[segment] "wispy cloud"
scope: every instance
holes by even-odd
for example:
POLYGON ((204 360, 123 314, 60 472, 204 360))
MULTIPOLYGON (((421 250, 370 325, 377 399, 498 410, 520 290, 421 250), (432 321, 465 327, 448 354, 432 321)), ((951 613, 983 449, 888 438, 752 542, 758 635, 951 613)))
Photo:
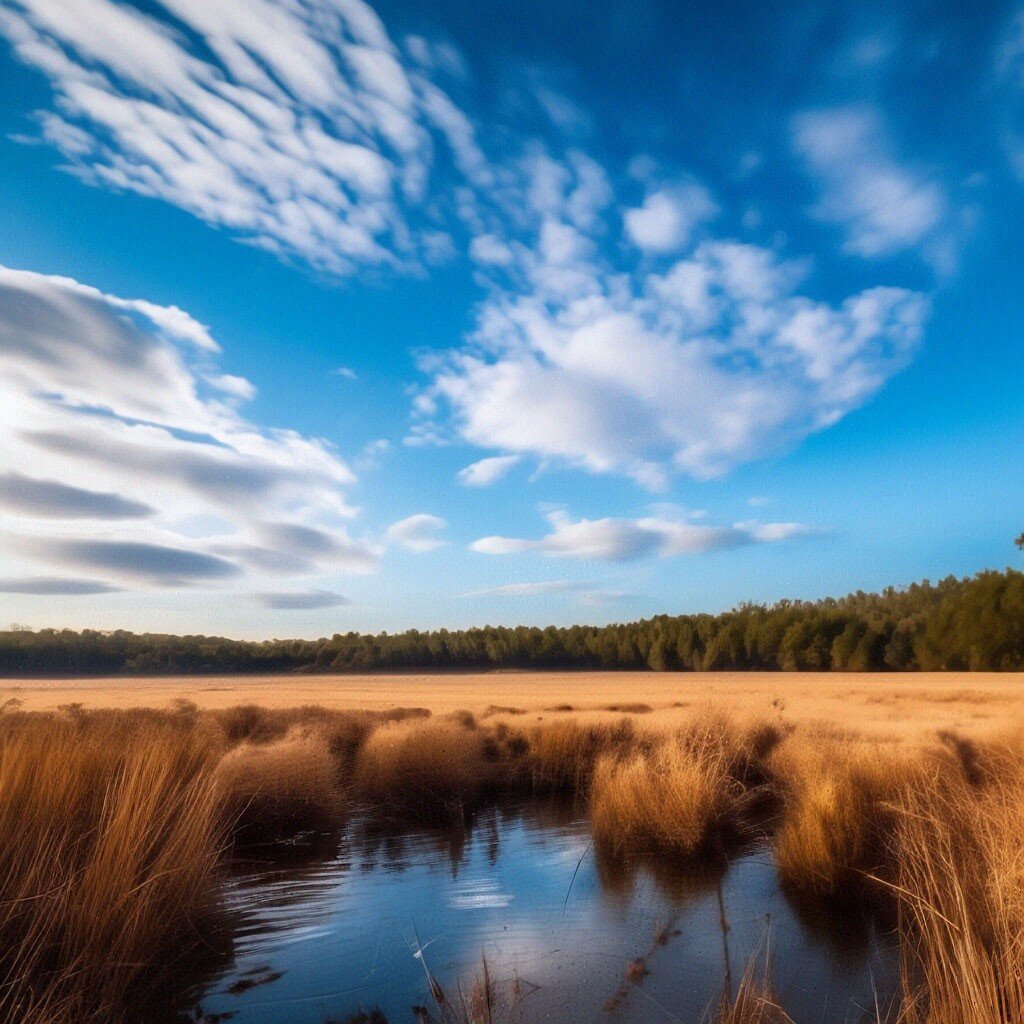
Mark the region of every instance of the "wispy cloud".
MULTIPOLYGON (((464 62, 454 50, 417 36, 398 44, 363 0, 309 0, 285 4, 253 0, 242 15, 230 0, 168 0, 169 21, 108 0, 21 0, 0 14, 0 25, 22 59, 50 77, 54 107, 40 114, 41 134, 64 153, 73 172, 92 182, 161 198, 285 257, 340 275, 379 268, 416 273, 459 252, 470 260, 484 295, 474 331, 450 352, 425 357, 408 445, 458 439, 512 457, 529 455, 594 472, 622 472, 650 490, 665 489, 675 472, 709 477, 826 428, 872 397, 911 357, 928 310, 924 296, 899 288, 875 287, 827 303, 806 289, 805 264, 715 230, 721 203, 706 185, 687 173, 659 174, 643 159, 617 170, 582 150, 582 117, 545 81, 527 79, 522 87, 545 114, 544 138, 514 118, 498 126, 476 116, 464 62)), ((846 226, 850 250, 871 256, 924 244, 936 262, 942 257, 947 197, 929 177, 898 165, 878 124, 862 111, 827 117, 808 113, 796 122, 796 143, 824 184, 819 214, 846 226)), ((245 398, 245 386, 221 375, 208 379, 237 401, 245 398)), ((483 460, 461 481, 473 485, 496 471, 483 460)), ((213 340, 192 322, 196 344, 213 340)))
POLYGON ((305 591, 286 591, 261 593, 254 596, 262 607, 272 610, 312 610, 344 606, 352 603, 341 594, 321 589, 305 591))
POLYGON ((448 543, 439 535, 447 528, 447 523, 443 518, 429 514, 421 513, 412 515, 396 522, 389 527, 386 533, 386 539, 390 542, 413 552, 423 553, 431 551, 448 543))
POLYGON ((487 487, 505 477, 521 460, 521 455, 507 455, 488 457, 477 461, 461 469, 457 475, 459 482, 465 486, 472 487, 487 487))
MULTIPOLYGON (((424 217, 411 222, 409 212, 426 199, 436 145, 448 138, 457 158, 473 162, 472 141, 463 137, 456 111, 389 37, 374 11, 360 0, 279 4, 268 0, 246 2, 244 16, 231 0, 170 0, 165 5, 177 25, 111 0, 22 0, 0 12, 0 27, 12 41, 19 57, 49 75, 58 103, 39 117, 42 135, 66 155, 71 170, 88 181, 163 199, 263 247, 341 275, 366 266, 418 266, 439 251, 439 230, 424 217)), ((415 48, 421 62, 432 59, 429 43, 415 48)))
POLYGON ((0 268, 0 427, 6 442, 0 455, 0 509, 6 529, 0 540, 10 560, 46 564, 58 579, 66 569, 101 573, 115 581, 136 586, 197 585, 229 581, 246 573, 362 571, 375 567, 379 549, 349 536, 346 524, 353 514, 343 494, 355 476, 328 444, 291 431, 261 428, 239 412, 245 389, 226 388, 216 360, 219 348, 205 328, 179 309, 108 295, 70 279, 0 268), (221 524, 213 538, 189 538, 185 524, 201 516, 221 524))
POLYGON ((15 472, 0 474, 0 505, 19 515, 64 519, 106 519, 111 520, 149 517, 157 511, 151 506, 110 492, 100 492, 51 480, 40 480, 15 472))
POLYGON ((928 172, 897 159, 880 113, 870 106, 852 106, 801 112, 793 121, 793 141, 796 149, 820 183, 821 199, 811 212, 821 220, 841 225, 846 231, 845 250, 866 258, 884 257, 916 248, 941 270, 950 270, 955 256, 949 200, 942 185, 928 172))
POLYGON ((1004 103, 1003 120, 1001 131, 1005 148, 1014 171, 1020 180, 1024 183, 1024 6, 1015 14, 998 44, 995 60, 995 75, 1004 103))
POLYGON ((546 516, 552 530, 544 536, 534 539, 494 536, 481 538, 471 545, 472 550, 487 555, 507 555, 534 552, 549 557, 615 562, 625 562, 647 557, 667 558, 742 547, 754 544, 774 543, 809 535, 817 531, 801 524, 744 522, 729 526, 697 524, 683 520, 653 516, 636 518, 573 519, 563 511, 553 511, 546 516))
POLYGON ((83 596, 113 593, 120 589, 108 583, 93 580, 47 576, 37 576, 18 578, 0 578, 0 593, 45 596, 83 596))
POLYGON ((476 598, 483 597, 538 598, 560 595, 575 596, 580 603, 591 606, 601 606, 624 600, 634 595, 624 590, 614 589, 596 581, 562 580, 547 580, 510 583, 472 591, 462 596, 476 598))

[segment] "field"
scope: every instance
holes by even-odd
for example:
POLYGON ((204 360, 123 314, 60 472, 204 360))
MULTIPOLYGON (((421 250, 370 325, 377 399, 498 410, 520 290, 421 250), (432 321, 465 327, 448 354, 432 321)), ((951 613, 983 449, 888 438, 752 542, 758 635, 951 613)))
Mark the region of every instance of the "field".
MULTIPOLYGON (((698 868, 754 841, 770 847, 783 886, 841 916, 852 904, 875 906, 898 934, 905 975, 900 1006, 877 1016, 888 1024, 1010 1024, 1024 1018, 1024 871, 1018 840, 1024 823, 1024 679, 1015 675, 610 674, 496 673, 489 675, 6 680, 0 697, 0 1020, 46 1023, 125 1021, 194 956, 213 956, 219 941, 217 881, 233 846, 337 827, 352 807, 379 816, 381 828, 468 823, 477 810, 508 795, 566 794, 588 814, 595 847, 608 859, 658 856, 698 868)), ((718 1015, 722 1022, 785 1022, 767 980, 751 973, 718 1015)), ((433 1019, 461 1024, 498 1021, 486 992, 484 1011, 439 1000, 433 1019)))
POLYGON ((533 718, 569 711, 597 719, 627 705, 646 705, 645 723, 670 727, 684 721, 695 709, 711 705, 718 711, 805 723, 829 723, 883 738, 914 739, 944 729, 964 730, 978 736, 994 733, 1024 718, 1024 673, 813 673, 492 672, 488 673, 180 677, 0 680, 0 701, 17 699, 24 710, 52 710, 75 703, 91 708, 166 707, 175 699, 188 699, 204 709, 220 709, 251 702, 267 708, 287 708, 315 704, 334 710, 386 710, 405 707, 424 707, 438 716, 465 709, 479 716, 500 707, 528 712, 533 718))

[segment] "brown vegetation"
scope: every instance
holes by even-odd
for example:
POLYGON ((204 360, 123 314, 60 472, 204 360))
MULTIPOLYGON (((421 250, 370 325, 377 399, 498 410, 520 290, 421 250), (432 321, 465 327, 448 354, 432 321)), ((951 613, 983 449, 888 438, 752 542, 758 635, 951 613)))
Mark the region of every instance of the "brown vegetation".
POLYGON ((337 823, 341 815, 343 799, 335 758, 323 733, 297 728, 277 740, 264 744, 246 742, 225 753, 215 770, 215 779, 224 803, 226 817, 240 838, 247 840, 270 839, 289 832, 307 829, 326 829, 337 823))
POLYGON ((112 1021, 131 996, 160 983, 183 956, 194 951, 196 938, 213 909, 212 886, 223 840, 216 790, 212 783, 213 748, 202 732, 172 719, 153 721, 151 716, 104 716, 96 720, 7 717, 0 732, 0 943, 6 952, 0 967, 0 1018, 11 1020, 112 1021))
POLYGON ((815 730, 793 738, 776 752, 772 766, 783 794, 784 812, 775 839, 776 862, 784 885, 791 890, 824 899, 853 899, 862 896, 871 879, 883 870, 887 842, 895 823, 895 801, 918 769, 918 756, 844 735, 815 730))
MULTIPOLYGON (((1024 750, 1019 742, 978 741, 948 730, 926 743, 894 743, 825 727, 791 727, 781 712, 754 720, 689 710, 669 728, 617 716, 511 723, 506 705, 494 709, 492 722, 464 712, 430 719, 418 711, 342 712, 315 707, 269 710, 251 704, 207 712, 184 700, 169 711, 89 712, 76 705, 46 716, 11 709, 0 715, 0 996, 0 1020, 95 1022, 124 1020, 125 1008, 164 982, 202 937, 205 956, 216 933, 215 890, 220 862, 232 836, 252 841, 300 829, 331 829, 351 804, 391 825, 462 822, 485 801, 501 793, 566 791, 586 801, 603 859, 656 850, 697 864, 753 832, 770 836, 786 887, 842 909, 844 900, 869 894, 897 921, 906 968, 901 1024, 1010 1024, 1024 1019, 1024 750)), ((789 1020, 750 971, 718 1016, 724 1024, 775 1024, 789 1020)))
POLYGON ((775 726, 741 726, 724 717, 708 714, 694 718, 686 727, 673 734, 657 737, 653 744, 637 747, 623 756, 606 752, 596 761, 589 805, 594 839, 618 853, 657 850, 690 859, 723 848, 727 840, 738 838, 753 825, 754 812, 763 807, 769 795, 766 759, 783 735, 775 726))
POLYGON ((790 1017, 777 1002, 769 983, 767 966, 764 979, 757 976, 756 969, 756 960, 752 960, 741 978, 734 997, 724 996, 719 1008, 716 1024, 795 1024, 790 1017))
POLYGON ((1024 766, 1020 752, 995 751, 1003 770, 998 779, 982 780, 980 792, 967 778, 947 780, 941 785, 923 775, 901 796, 893 848, 895 879, 890 888, 900 905, 907 994, 900 1024, 1004 1024, 1024 1020, 1024 859, 1020 841, 1024 830, 1024 766))

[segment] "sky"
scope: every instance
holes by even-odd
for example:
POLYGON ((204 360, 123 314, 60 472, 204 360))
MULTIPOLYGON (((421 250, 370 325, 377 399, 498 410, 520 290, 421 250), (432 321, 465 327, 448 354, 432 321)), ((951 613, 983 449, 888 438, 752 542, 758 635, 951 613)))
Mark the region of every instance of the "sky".
POLYGON ((520 0, 365 3, 361 0, 0 0, 0 621, 27 625, 272 637, 495 624, 602 623, 790 598, 811 599, 1020 564, 1012 540, 1024 527, 1022 372, 1024 368, 1024 9, 1014 3, 778 4, 520 0))

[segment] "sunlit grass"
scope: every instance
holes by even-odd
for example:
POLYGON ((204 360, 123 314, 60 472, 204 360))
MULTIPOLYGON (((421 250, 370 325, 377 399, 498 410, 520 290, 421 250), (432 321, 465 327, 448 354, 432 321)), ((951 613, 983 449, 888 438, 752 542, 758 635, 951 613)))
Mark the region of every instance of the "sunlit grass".
POLYGON ((59 1012, 59 1020, 113 1020, 135 989, 149 990, 195 948, 213 909, 212 889, 223 842, 222 818, 211 769, 217 751, 200 730, 118 716, 78 722, 55 718, 29 718, 0 729, 0 941, 6 951, 0 982, 0 1006, 10 1020, 59 1012))
MULTIPOLYGON (((696 712, 674 729, 649 729, 623 719, 588 721, 568 717, 522 726, 503 720, 505 707, 489 721, 462 714, 434 720, 419 713, 372 714, 308 708, 269 712, 252 705, 210 714, 183 702, 170 711, 88 712, 76 707, 54 715, 6 713, 0 725, 0 1018, 42 1024, 131 1020, 129 1011, 199 951, 208 957, 216 936, 218 872, 232 837, 259 839, 337 826, 349 802, 393 826, 464 823, 485 803, 502 795, 565 791, 584 800, 603 857, 652 851, 696 866, 754 831, 769 838, 786 888, 818 898, 844 914, 844 901, 868 895, 894 913, 905 969, 901 1024, 1014 1024, 1024 1019, 1024 755, 1020 743, 980 743, 947 733, 929 743, 888 744, 827 728, 783 729, 781 725, 696 712)), ((777 1024, 788 1020, 764 983, 750 972, 718 1014, 722 1024, 777 1024)))

